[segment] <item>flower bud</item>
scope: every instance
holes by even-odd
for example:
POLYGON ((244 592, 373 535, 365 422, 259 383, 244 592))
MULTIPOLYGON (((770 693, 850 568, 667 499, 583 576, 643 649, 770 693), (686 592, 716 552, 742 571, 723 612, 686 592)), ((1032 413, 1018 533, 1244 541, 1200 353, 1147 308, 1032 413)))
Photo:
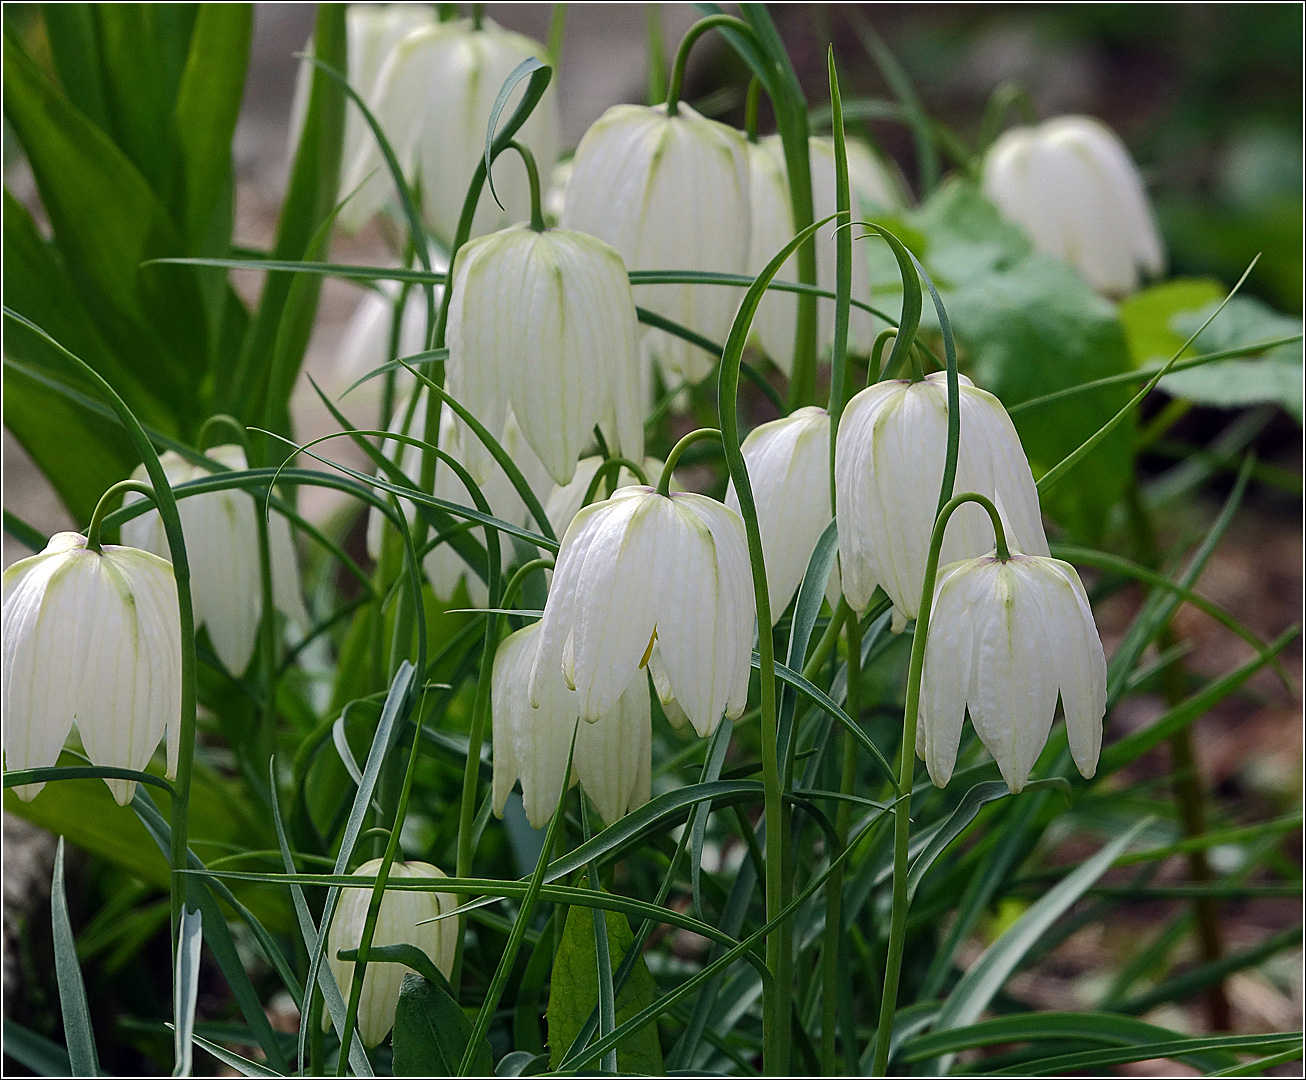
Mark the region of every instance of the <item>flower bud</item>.
MULTIPOLYGON (((99 552, 86 548, 86 536, 65 531, 54 536, 42 552, 13 564, 3 573, 3 734, 7 768, 17 770, 54 766, 75 719, 86 754, 95 765, 143 770, 167 729, 169 778, 175 774, 178 746, 175 733, 181 710, 181 639, 176 585, 170 563, 147 552, 108 544, 99 552)), ((137 782, 110 778, 106 782, 120 806, 131 802, 137 782)), ((41 783, 15 787, 19 799, 32 800, 45 785, 41 783)))
POLYGON ((493 753, 493 808, 501 818, 506 799, 520 776, 523 803, 528 821, 535 828, 545 828, 555 811, 565 784, 580 783, 608 825, 648 801, 651 782, 651 713, 647 679, 635 677, 612 708, 595 721, 581 722, 577 693, 566 686, 559 670, 550 671, 541 691, 538 708, 530 707, 529 678, 538 651, 540 623, 536 622, 505 638, 495 654, 492 682, 493 753), (567 776, 567 761, 575 732, 572 774, 567 776))
MULTIPOLYGON (((799 587, 816 544, 830 520, 829 417, 825 409, 810 406, 752 430, 740 446, 755 499, 767 577, 772 625, 780 619, 799 587)), ((827 597, 832 607, 838 603, 839 591, 837 566, 827 585, 827 597)), ((732 481, 727 489, 726 505, 738 512, 739 503, 732 481)))
POLYGON ((746 705, 753 637, 754 611, 751 572, 744 526, 737 513, 707 497, 691 493, 658 494, 648 487, 627 487, 577 513, 563 538, 541 625, 539 650, 530 675, 530 702, 538 709, 559 667, 567 686, 577 691, 580 716, 595 721, 609 712, 634 680, 642 678, 656 645, 665 675, 665 685, 701 736, 712 733, 723 714, 736 718, 746 705))
MULTIPOLYGON (((219 660, 231 675, 240 675, 247 667, 257 639, 262 612, 262 595, 257 518, 261 510, 250 493, 231 488, 178 499, 177 503, 190 569, 195 625, 205 625, 219 660)), ((288 521, 275 511, 268 521, 274 606, 293 622, 305 628, 310 622, 301 594, 297 558, 288 521)), ((122 525, 123 540, 170 561, 170 552, 161 517, 152 509, 122 525)), ((167 450, 158 460, 173 487, 212 475, 210 470, 167 450)), ((237 445, 212 447, 205 455, 230 470, 241 471, 248 468, 244 450, 237 445)), ((149 480, 143 466, 133 472, 133 479, 149 480)), ((129 492, 124 499, 125 505, 137 501, 143 496, 129 492)))
MULTIPOLYGON (((449 892, 386 889, 380 904, 372 942, 373 947, 407 944, 422 950, 442 973, 449 976, 453 969, 458 933, 458 917, 429 921, 458 907, 456 897, 449 892)), ((411 969, 399 963, 377 962, 366 966, 357 1017, 358 1034, 366 1047, 376 1046, 384 1039, 393 1026, 403 978, 411 969)), ((356 962, 339 960, 337 953, 359 948, 372 892, 370 888, 342 888, 328 935, 327 958, 345 1000, 349 999, 356 962)), ((425 862, 395 862, 391 865, 389 880, 408 878, 442 878, 446 876, 439 868, 425 862)), ((383 860, 374 858, 353 870, 355 876, 375 876, 383 860)), ((323 1030, 332 1022, 324 1010, 323 1030)))
MULTIPOLYGON (((636 316, 625 266, 615 250, 599 239, 566 229, 537 231, 522 225, 474 240, 459 250, 453 269, 453 294, 449 309, 447 374, 450 393, 492 432, 501 429, 511 407, 524 437, 557 483, 567 483, 597 424, 616 453, 636 461, 643 457, 643 417, 636 316)), ((467 432, 460 435, 470 472, 480 478, 493 464, 487 450, 467 432)))
POLYGON ((1119 298, 1139 288, 1140 272, 1156 277, 1164 270, 1164 250, 1139 172, 1116 134, 1097 120, 1082 116, 1063 116, 1034 127, 1018 127, 1005 132, 987 152, 983 165, 982 188, 1005 217, 1026 232, 1035 250, 1070 264, 1099 292, 1119 298))
MULTIPOLYGON (((434 234, 446 245, 453 242, 466 193, 478 164, 484 159, 489 116, 505 79, 527 58, 545 59, 543 48, 531 39, 506 30, 486 18, 477 29, 469 19, 428 25, 406 35, 391 51, 378 76, 372 108, 410 184, 420 181, 423 215, 434 234)), ((375 213, 394 190, 390 175, 376 140, 369 135, 351 162, 346 162, 342 192, 362 186, 340 212, 343 227, 354 230, 375 213)), ((494 188, 499 204, 486 185, 478 203, 470 235, 477 236, 528 218, 530 209, 529 187, 523 170, 505 157, 495 163, 494 188)), ((547 176, 557 156, 560 123, 555 88, 551 84, 515 137, 531 150, 543 175, 547 176)), ((500 115, 500 124, 511 115, 525 90, 524 79, 514 90, 500 115)))
MULTIPOLYGON (((836 493, 843 592, 855 611, 864 611, 878 582, 894 603, 899 623, 917 616, 946 457, 948 411, 945 373, 935 373, 918 382, 886 379, 854 395, 843 412, 836 443, 836 493)), ((997 398, 960 376, 960 435, 954 491, 982 493, 997 505, 1011 548, 1029 554, 1048 554, 1032 473, 1011 420, 997 398)), ((995 539, 989 515, 976 504, 966 504, 952 514, 943 542, 941 564, 977 556, 994 548, 995 539)))
POLYGON ((1073 759, 1084 777, 1093 777, 1099 757, 1106 698, 1106 662, 1087 597, 1075 569, 1058 559, 1013 554, 1006 562, 990 556, 953 563, 941 572, 934 600, 923 666, 917 748, 937 786, 946 785, 954 766, 966 710, 980 738, 996 760, 1011 792, 1020 792, 1046 742, 1060 695, 1073 759))
MULTIPOLYGON (((705 118, 681 101, 675 116, 666 116, 665 106, 616 105, 590 127, 577 148, 564 202, 562 226, 597 236, 617 249, 629 270, 683 270, 743 274, 747 268, 750 226, 748 156, 741 133, 705 118)), ((722 345, 726 339, 742 294, 739 289, 703 284, 639 285, 636 300, 643 306, 722 345)), ((646 328, 644 344, 671 381, 701 381, 711 370, 717 358, 676 336, 646 328)))

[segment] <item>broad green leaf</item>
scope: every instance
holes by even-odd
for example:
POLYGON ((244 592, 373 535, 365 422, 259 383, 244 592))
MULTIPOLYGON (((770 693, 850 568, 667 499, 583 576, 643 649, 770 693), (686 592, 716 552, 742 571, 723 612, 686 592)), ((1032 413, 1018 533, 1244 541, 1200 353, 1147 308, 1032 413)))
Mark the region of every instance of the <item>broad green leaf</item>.
POLYGON ((3 1021, 3 1037, 4 1055, 18 1062, 38 1076, 59 1077, 73 1075, 67 1051, 61 1046, 5 1017, 3 1021))
MULTIPOLYGON (((341 87, 320 69, 313 73, 309 102, 287 188, 272 257, 281 260, 299 260, 308 255, 323 224, 331 217, 336 198, 344 129, 345 95, 341 87)), ((292 279, 280 274, 268 274, 261 293, 258 310, 246 338, 230 385, 224 379, 219 388, 220 403, 239 418, 251 419, 284 414, 286 402, 265 402, 271 360, 279 346, 282 351, 282 366, 297 370, 316 308, 319 285, 314 282, 296 290, 292 301, 292 279), (289 306, 294 332, 279 339, 289 306)), ((344 4, 324 4, 318 10, 313 46, 314 56, 340 71, 347 68, 344 4)))
POLYGON ((176 101, 175 113, 185 184, 184 214, 181 221, 188 248, 202 254, 227 254, 223 251, 201 251, 219 199, 230 199, 231 146, 244 89, 252 25, 251 5, 210 3, 200 5, 176 101))
POLYGON ((64 263, 106 340, 120 356, 127 357, 156 396, 168 402, 179 415, 192 417, 199 413, 200 384, 208 362, 204 317, 193 271, 141 264, 184 251, 180 233, 147 181, 120 149, 65 98, 7 34, 4 43, 4 113, 27 154, 64 263))
MULTIPOLYGON (((396 1010, 393 1038, 395 1076, 456 1076, 472 1031, 472 1024, 462 1009, 443 987, 411 972, 404 977, 396 1010)), ((489 1076, 492 1072, 492 1057, 489 1042, 482 1038, 473 1061, 472 1075, 489 1076)))
MULTIPOLYGON (((1202 404, 1230 408, 1266 403, 1279 404, 1302 423, 1303 345, 1299 342, 1276 347, 1259 357, 1226 360, 1168 375, 1159 386, 1172 395, 1202 404)), ((1196 339, 1192 348, 1199 353, 1220 351, 1303 332, 1301 321, 1279 314, 1254 297, 1235 296, 1223 311, 1196 339)), ((1208 303, 1198 310, 1174 316, 1172 323, 1179 335, 1190 334, 1201 326, 1214 305, 1208 303)))
MULTIPOLYGON (((1075 272, 1055 259, 1028 253, 1027 245, 973 186, 955 180, 944 185, 909 221, 927 235, 926 267, 939 278, 954 334, 969 360, 969 373, 978 386, 995 393, 1007 407, 1081 383, 1130 370, 1131 365, 1125 336, 1112 305, 1092 291, 1075 272)), ((1131 468, 1134 422, 1131 416, 1085 458, 1074 484, 1058 486, 1043 496, 1043 509, 1076 536, 1095 541, 1104 526, 1106 513, 1119 499, 1131 468)), ((1013 417, 1036 478, 1060 462, 1105 424, 1130 399, 1127 388, 1104 387, 1013 417)))
MULTIPOLYGON (((573 907, 568 914, 561 942, 554 963, 547 1014, 551 1068, 558 1067, 576 1035, 598 1004, 597 961, 595 925, 589 910, 573 907)), ((623 1072, 662 1074, 663 1063, 655 1024, 640 1029, 618 1046, 618 1061, 623 1072)), ((619 1025, 657 1000, 657 986, 641 957, 616 999, 616 1015, 619 1025)), ((608 911, 606 917, 611 960, 614 965, 619 964, 634 940, 624 915, 608 911)))
POLYGON ((107 133, 109 126, 94 4, 86 3, 46 3, 41 6, 54 67, 61 86, 71 102, 95 124, 107 133))

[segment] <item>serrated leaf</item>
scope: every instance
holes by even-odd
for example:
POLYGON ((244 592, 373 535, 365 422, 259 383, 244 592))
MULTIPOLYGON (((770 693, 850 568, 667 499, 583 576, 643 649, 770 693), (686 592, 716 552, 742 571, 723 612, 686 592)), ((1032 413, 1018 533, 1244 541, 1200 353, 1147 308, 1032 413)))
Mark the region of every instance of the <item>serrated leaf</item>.
MULTIPOLYGON (((404 977, 396 1010, 393 1036, 394 1072, 395 1076, 456 1076, 472 1030, 472 1023, 446 990, 421 976, 410 973, 404 977)), ((493 1063, 490 1044, 482 1038, 473 1061, 472 1075, 491 1076, 493 1063)))
MULTIPOLYGON (((550 1067, 557 1069, 575 1037, 598 1004, 597 963, 595 925, 590 911, 579 907, 569 909, 561 944, 555 957, 547 1015, 550 1067)), ((662 1074, 664 1069, 656 1025, 647 1025, 618 1046, 618 1062, 622 1073, 662 1074)), ((641 957, 616 1000, 616 1018, 619 1025, 652 1004, 658 997, 657 985, 641 957)), ((606 911, 611 961, 614 967, 618 965, 633 942, 633 936, 625 917, 617 912, 606 911)))

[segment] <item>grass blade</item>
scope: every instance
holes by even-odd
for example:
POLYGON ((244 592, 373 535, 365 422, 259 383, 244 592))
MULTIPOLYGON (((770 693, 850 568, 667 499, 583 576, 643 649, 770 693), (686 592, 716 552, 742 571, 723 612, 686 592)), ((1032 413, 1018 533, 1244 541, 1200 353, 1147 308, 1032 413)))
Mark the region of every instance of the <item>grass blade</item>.
POLYGON ((174 1077, 186 1077, 192 1075, 193 1043, 203 925, 203 917, 199 910, 183 909, 176 952, 176 967, 173 990, 174 1042, 174 1077))
POLYGON ((64 1029, 72 1076, 99 1076, 99 1063, 83 979, 77 957, 75 941, 71 926, 65 891, 65 841, 60 837, 57 846, 51 888, 51 911, 55 961, 55 970, 64 1029))

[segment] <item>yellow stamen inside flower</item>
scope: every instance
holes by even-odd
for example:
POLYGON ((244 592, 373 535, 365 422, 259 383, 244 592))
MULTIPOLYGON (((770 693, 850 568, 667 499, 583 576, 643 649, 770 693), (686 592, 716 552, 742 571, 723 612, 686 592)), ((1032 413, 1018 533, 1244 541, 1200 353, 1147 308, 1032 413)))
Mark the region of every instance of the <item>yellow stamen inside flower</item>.
POLYGON ((654 645, 657 639, 657 628, 655 626, 647 647, 639 664, 639 669, 644 669, 649 662, 654 645))

